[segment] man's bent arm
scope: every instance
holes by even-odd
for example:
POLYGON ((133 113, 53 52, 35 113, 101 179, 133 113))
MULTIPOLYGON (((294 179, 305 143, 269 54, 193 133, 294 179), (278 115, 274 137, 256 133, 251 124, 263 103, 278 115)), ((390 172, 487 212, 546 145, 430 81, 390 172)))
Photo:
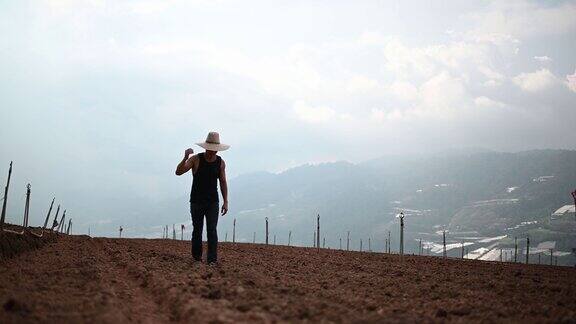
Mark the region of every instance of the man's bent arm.
POLYGON ((193 150, 188 148, 185 152, 184 157, 180 163, 177 166, 175 173, 178 176, 182 175, 188 171, 192 168, 192 164, 190 160, 188 158, 189 154, 193 154, 193 150))

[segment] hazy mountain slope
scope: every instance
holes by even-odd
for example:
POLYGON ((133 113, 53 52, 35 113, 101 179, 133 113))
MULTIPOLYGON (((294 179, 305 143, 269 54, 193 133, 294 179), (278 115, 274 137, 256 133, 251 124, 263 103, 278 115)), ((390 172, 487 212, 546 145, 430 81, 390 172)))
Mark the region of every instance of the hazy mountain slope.
MULTIPOLYGON (((401 210, 406 213, 407 250, 414 250, 418 238, 433 242, 439 242, 438 230, 447 229, 452 233, 469 232, 476 236, 522 235, 532 232, 543 240, 554 240, 560 236, 558 230, 550 231, 546 227, 550 213, 560 206, 571 203, 570 192, 576 184, 576 151, 544 150, 515 153, 481 152, 475 153, 394 157, 385 157, 359 164, 341 162, 302 166, 277 174, 262 172, 243 175, 230 180, 230 214, 220 219, 219 230, 221 239, 231 239, 233 218, 237 219, 236 237, 238 241, 252 241, 255 231, 258 243, 264 240, 265 218, 269 217, 271 242, 276 234, 278 243, 287 243, 288 232, 292 230, 292 244, 312 245, 317 213, 321 215, 323 237, 329 247, 339 247, 341 238, 345 247, 346 232, 351 231, 351 248, 358 249, 361 238, 366 249, 368 237, 372 239, 372 248, 383 249, 387 231, 391 230, 393 247, 397 249, 398 221, 394 216, 401 210), (521 222, 535 222, 530 225, 516 227, 521 222)), ((163 224, 189 222, 188 197, 185 193, 179 198, 158 204, 143 204, 141 209, 131 212, 139 221, 132 227, 134 235, 161 236, 163 224)), ((574 243, 571 235, 558 241, 566 250, 574 243)), ((128 224, 136 218, 125 216, 128 224)))

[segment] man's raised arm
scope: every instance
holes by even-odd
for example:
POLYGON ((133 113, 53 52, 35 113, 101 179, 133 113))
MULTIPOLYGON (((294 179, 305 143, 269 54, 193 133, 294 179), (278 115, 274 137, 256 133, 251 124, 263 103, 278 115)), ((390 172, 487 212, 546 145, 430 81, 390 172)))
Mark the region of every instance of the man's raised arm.
POLYGON ((189 148, 185 150, 184 158, 182 160, 177 166, 175 173, 178 177, 179 176, 189 171, 192 167, 192 162, 189 158, 188 159, 189 155, 194 154, 193 149, 189 148))

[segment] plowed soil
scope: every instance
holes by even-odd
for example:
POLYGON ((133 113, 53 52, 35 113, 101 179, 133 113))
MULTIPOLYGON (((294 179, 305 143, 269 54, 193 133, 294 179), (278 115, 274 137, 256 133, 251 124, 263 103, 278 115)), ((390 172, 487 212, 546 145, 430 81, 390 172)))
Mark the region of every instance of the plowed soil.
POLYGON ((248 244, 220 243, 220 263, 216 267, 190 261, 190 242, 163 240, 90 238, 85 236, 63 236, 38 249, 27 251, 0 263, 0 323, 27 322, 75 323, 86 322, 112 323, 133 322, 161 323, 170 321, 199 323, 236 322, 524 322, 576 322, 576 269, 570 268, 407 256, 402 259, 396 255, 248 244))

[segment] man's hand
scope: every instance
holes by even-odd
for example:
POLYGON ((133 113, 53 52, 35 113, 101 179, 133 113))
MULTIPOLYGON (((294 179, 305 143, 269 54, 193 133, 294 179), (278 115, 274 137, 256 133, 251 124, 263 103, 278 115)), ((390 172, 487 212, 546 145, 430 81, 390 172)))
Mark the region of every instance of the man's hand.
POLYGON ((192 167, 192 161, 189 161, 189 156, 194 153, 193 149, 189 148, 187 149, 186 149, 184 153, 184 157, 177 166, 175 173, 178 177, 179 176, 189 171, 192 167))
POLYGON ((192 148, 189 148, 185 150, 184 159, 186 160, 189 156, 190 155, 194 153, 194 152, 192 148))
POLYGON ((222 206, 221 211, 223 217, 227 212, 228 210, 228 203, 229 202, 225 201, 222 206))

